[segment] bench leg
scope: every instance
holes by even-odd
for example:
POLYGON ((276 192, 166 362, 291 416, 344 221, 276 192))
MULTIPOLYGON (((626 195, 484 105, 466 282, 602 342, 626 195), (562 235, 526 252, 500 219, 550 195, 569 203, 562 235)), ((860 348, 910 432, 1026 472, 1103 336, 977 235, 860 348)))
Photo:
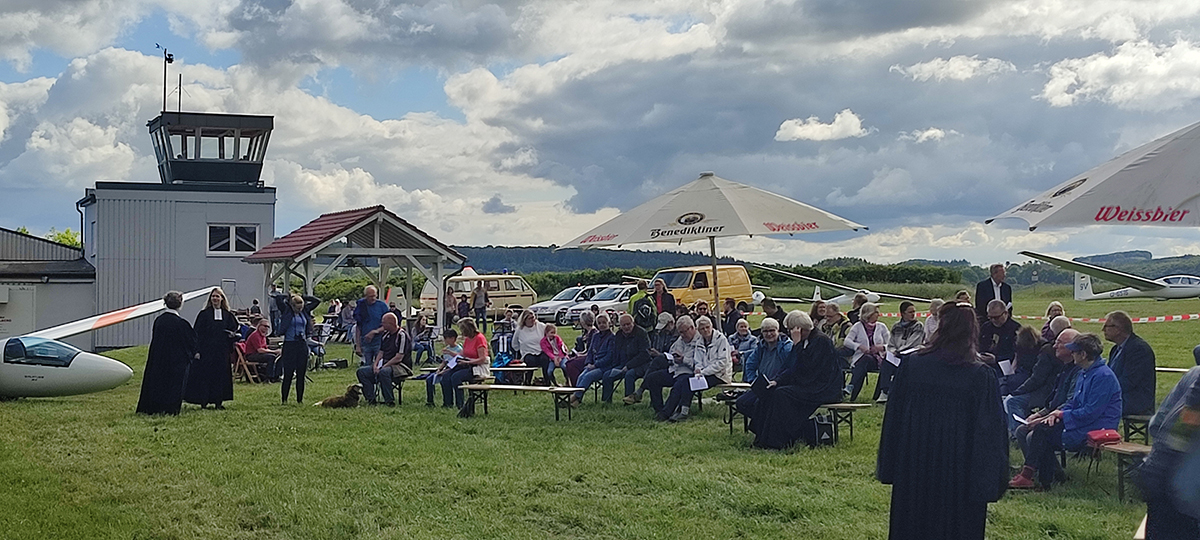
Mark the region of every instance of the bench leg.
POLYGON ((556 394, 552 394, 554 400, 555 412, 555 417, 556 421, 560 420, 560 409, 565 408, 568 412, 569 421, 571 418, 571 408, 569 404, 569 401, 572 394, 562 393, 558 393, 556 394))
POLYGON ((733 433, 733 424, 737 414, 735 402, 731 401, 727 402, 727 410, 723 421, 728 424, 729 428, 729 434, 732 435, 733 433))
POLYGON ((488 413, 488 396, 489 392, 486 390, 469 390, 469 399, 473 398, 478 402, 482 402, 483 407, 485 415, 489 414, 488 413))

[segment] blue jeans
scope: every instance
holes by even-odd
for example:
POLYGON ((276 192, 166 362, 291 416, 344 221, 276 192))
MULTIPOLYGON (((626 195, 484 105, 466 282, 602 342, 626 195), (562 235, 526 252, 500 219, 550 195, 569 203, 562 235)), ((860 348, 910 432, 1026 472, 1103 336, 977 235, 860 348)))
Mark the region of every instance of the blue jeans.
POLYGON ((471 365, 460 364, 452 371, 443 375, 440 381, 443 393, 443 407, 447 407, 454 406, 460 408, 464 405, 465 400, 463 391, 460 386, 470 381, 473 377, 473 371, 471 365))
POLYGON ((433 348, 430 342, 419 341, 414 343, 413 350, 413 358, 414 364, 419 364, 421 361, 421 352, 427 352, 429 360, 432 360, 434 356, 433 348))
MULTIPOLYGON (((602 400, 611 404, 614 387, 614 381, 620 378, 624 375, 620 368, 594 368, 586 370, 579 376, 576 386, 585 390, 597 381, 602 381, 602 400)), ((576 392, 576 397, 582 399, 584 392, 576 392)))
POLYGON ((364 341, 361 346, 362 358, 361 365, 372 365, 378 355, 380 348, 380 342, 372 343, 364 341))
POLYGON ((393 372, 391 367, 387 367, 381 368, 376 374, 371 364, 357 369, 356 374, 358 381, 363 387, 363 395, 368 403, 374 403, 376 399, 375 385, 377 384, 381 389, 383 400, 386 404, 390 405, 394 404, 394 397, 392 383, 393 372))
POLYGON ((476 322, 478 326, 478 331, 486 333, 487 327, 487 308, 485 307, 483 308, 478 308, 474 309, 474 317, 476 322))
POLYGON ((646 364, 639 367, 627 370, 624 374, 624 390, 625 396, 630 396, 636 394, 640 396, 640 392, 637 388, 637 379, 645 377, 649 368, 649 364, 646 364))
POLYGON ((1022 418, 1026 418, 1030 415, 1028 403, 1030 398, 1028 393, 1020 395, 1011 395, 1004 397, 1003 402, 1007 422, 1010 435, 1015 436, 1017 428, 1022 425, 1013 418, 1014 414, 1022 418))

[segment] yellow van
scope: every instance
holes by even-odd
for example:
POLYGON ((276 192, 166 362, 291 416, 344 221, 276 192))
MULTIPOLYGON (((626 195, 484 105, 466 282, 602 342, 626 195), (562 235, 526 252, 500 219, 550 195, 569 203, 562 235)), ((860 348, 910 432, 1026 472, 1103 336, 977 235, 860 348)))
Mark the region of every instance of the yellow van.
MULTIPOLYGON (((523 310, 536 302, 537 294, 531 286, 519 275, 507 274, 490 275, 456 276, 448 279, 446 283, 454 293, 456 301, 464 296, 469 297, 477 282, 482 282, 491 304, 487 314, 492 317, 501 316, 506 309, 523 310)), ((432 312, 437 306, 436 292, 430 292, 428 289, 421 294, 421 307, 432 312)))
MULTIPOLYGON (((711 304, 714 298, 711 279, 712 269, 710 265, 659 270, 652 280, 663 279, 669 292, 673 295, 677 303, 691 305, 700 300, 704 300, 711 304)), ((752 288, 749 276, 745 268, 739 265, 717 265, 718 287, 722 302, 727 298, 733 298, 741 311, 748 312, 752 306, 752 288)), ((720 312, 721 305, 712 306, 713 311, 720 312)))

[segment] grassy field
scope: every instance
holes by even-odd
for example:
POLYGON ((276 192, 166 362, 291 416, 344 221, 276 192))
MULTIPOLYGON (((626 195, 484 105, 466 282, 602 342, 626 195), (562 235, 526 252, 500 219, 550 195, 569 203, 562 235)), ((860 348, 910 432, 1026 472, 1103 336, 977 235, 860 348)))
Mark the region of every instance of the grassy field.
MULTIPOLYGON (((177 418, 147 418, 134 415, 145 351, 142 347, 110 353, 135 368, 134 379, 120 388, 89 396, 0 402, 0 513, 0 538, 218 539, 241 538, 760 538, 869 539, 886 537, 889 489, 872 479, 882 408, 857 414, 855 441, 845 438, 836 448, 774 452, 751 449, 747 434, 728 435, 717 406, 707 406, 699 419, 676 425, 654 423, 645 404, 631 407, 593 405, 590 399, 567 421, 555 422, 549 396, 495 394, 490 415, 460 420, 450 410, 424 408, 423 385, 409 381, 402 407, 325 410, 306 405, 280 405, 278 385, 236 384, 235 399, 224 412, 189 407, 177 418)), ((988 537, 1010 539, 1128 539, 1144 512, 1143 504, 1116 501, 1112 459, 1085 480, 1083 461, 1070 463, 1071 483, 1050 493, 1011 493, 990 508, 988 537)), ((1135 329, 1156 348, 1160 365, 1192 366, 1190 349, 1200 338, 1195 322, 1140 324, 1135 329)), ((1138 316, 1200 312, 1200 301, 1066 303, 1069 316, 1099 316, 1116 307, 1138 316)), ((309 403, 340 391, 354 379, 352 370, 325 370, 314 374, 305 399, 309 403)), ((1017 314, 1041 315, 1048 300, 1069 295, 1069 287, 1018 291, 1017 314)), ((1159 374, 1160 399, 1178 378, 1159 374)), ((334 346, 330 357, 348 357, 346 346, 334 346)))

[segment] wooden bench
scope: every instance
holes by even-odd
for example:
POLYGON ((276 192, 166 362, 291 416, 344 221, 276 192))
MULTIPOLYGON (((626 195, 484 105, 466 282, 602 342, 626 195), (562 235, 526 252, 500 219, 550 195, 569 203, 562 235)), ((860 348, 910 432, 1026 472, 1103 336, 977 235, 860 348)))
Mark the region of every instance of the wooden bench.
POLYGON ((1123 439, 1129 442, 1133 442, 1135 438, 1140 438, 1143 444, 1150 444, 1148 432, 1148 426, 1149 422, 1152 417, 1149 415, 1126 415, 1122 417, 1123 431, 1123 439))
POLYGON ((1151 446, 1123 441, 1099 446, 1096 451, 1101 453, 1105 452, 1112 453, 1116 456, 1116 463, 1118 486, 1118 500, 1123 502, 1126 480, 1131 480, 1137 464, 1141 462, 1151 451, 1151 446))
POLYGON ((1165 373, 1174 373, 1181 374, 1189 372, 1189 368, 1183 368, 1161 367, 1156 367, 1155 370, 1156 372, 1165 373))
POLYGON ((571 419, 570 398, 574 393, 584 391, 582 388, 566 387, 532 386, 497 384, 470 383, 459 387, 468 392, 468 399, 474 398, 483 404, 484 415, 488 414, 488 395, 491 390, 510 390, 516 392, 542 392, 550 394, 554 401, 556 422, 560 419, 560 409, 565 408, 568 412, 568 419, 571 419))
POLYGON ((868 409, 873 405, 869 403, 832 403, 823 405, 820 407, 826 409, 833 418, 834 438, 835 445, 839 438, 840 427, 843 423, 849 427, 850 440, 853 441, 854 427, 853 415, 855 410, 868 409))

